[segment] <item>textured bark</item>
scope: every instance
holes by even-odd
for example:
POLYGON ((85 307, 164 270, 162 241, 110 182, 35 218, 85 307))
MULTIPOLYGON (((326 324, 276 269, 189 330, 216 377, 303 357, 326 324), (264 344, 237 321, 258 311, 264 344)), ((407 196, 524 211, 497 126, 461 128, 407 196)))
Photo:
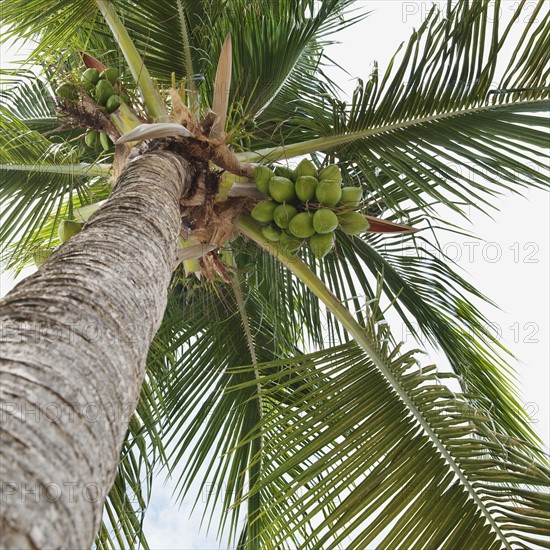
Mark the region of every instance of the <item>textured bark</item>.
POLYGON ((1 303, 0 322, 2 356, 0 360, 0 479, 1 503, 0 548, 83 549, 90 547, 100 522, 104 500, 114 480, 119 455, 129 419, 135 408, 144 374, 147 351, 165 310, 167 289, 176 255, 177 236, 180 230, 179 200, 183 190, 189 187, 193 171, 186 161, 171 152, 144 154, 125 168, 109 201, 89 222, 84 230, 59 248, 38 271, 14 288, 1 303))

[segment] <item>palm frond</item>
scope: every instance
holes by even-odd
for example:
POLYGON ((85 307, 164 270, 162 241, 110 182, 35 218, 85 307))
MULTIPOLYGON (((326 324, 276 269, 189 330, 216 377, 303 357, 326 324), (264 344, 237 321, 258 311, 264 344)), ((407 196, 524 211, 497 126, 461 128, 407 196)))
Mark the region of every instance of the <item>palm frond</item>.
POLYGON ((209 507, 214 508, 215 501, 220 499, 225 510, 224 518, 217 530, 221 533, 229 522, 230 537, 235 538, 241 510, 229 511, 229 500, 231 491, 242 496, 246 480, 245 470, 248 463, 251 447, 245 447, 233 456, 223 458, 224 453, 249 430, 249 416, 254 419, 256 408, 253 402, 243 411, 238 404, 254 395, 254 390, 229 400, 222 398, 223 388, 228 382, 224 372, 225 363, 235 361, 235 356, 250 358, 240 325, 233 312, 225 311, 220 318, 220 307, 210 301, 215 298, 207 293, 197 292, 187 298, 185 317, 179 308, 169 316, 172 337, 161 345, 161 362, 167 346, 170 359, 170 370, 163 369, 165 375, 158 381, 163 390, 167 424, 164 428, 165 444, 170 449, 168 457, 171 471, 182 465, 182 471, 179 483, 180 498, 186 494, 194 477, 201 467, 206 467, 215 479, 228 482, 227 494, 220 488, 214 492, 207 491, 207 480, 201 482, 197 499, 206 491, 207 495, 205 515, 209 507), (215 318, 207 322, 201 310, 206 301, 210 305, 209 312, 215 318), (222 334, 229 337, 220 342, 222 334), (218 314, 212 310, 212 305, 218 309, 218 314), (208 426, 204 425, 205 418, 209 419, 208 426), (188 349, 180 351, 187 343, 188 349))
POLYGON ((537 457, 537 449, 498 430, 498 416, 473 389, 464 394, 451 391, 441 384, 446 379, 457 385, 458 377, 437 372, 433 366, 420 368, 413 352, 402 353, 393 340, 378 304, 384 281, 373 285, 373 300, 359 302, 367 336, 408 399, 404 403, 368 356, 353 343, 303 356, 297 345, 302 339, 299 327, 293 324, 284 340, 271 311, 276 283, 257 279, 257 271, 245 267, 261 258, 242 248, 237 256, 246 310, 258 358, 263 364, 239 367, 245 357, 250 357, 249 342, 237 315, 238 306, 224 284, 177 283, 164 322, 150 356, 149 372, 159 385, 169 450, 166 464, 179 475, 179 499, 192 490, 205 501, 204 520, 209 526, 217 509, 222 515, 218 537, 226 530, 231 541, 238 533, 239 509, 256 500, 257 515, 246 515, 240 541, 244 549, 251 533, 261 547, 366 547, 384 532, 384 542, 389 548, 403 537, 410 545, 469 544, 477 537, 487 547, 521 547, 546 533, 541 517, 547 496, 532 489, 550 484, 549 472, 537 457), (435 522, 431 520, 433 507, 445 503, 447 513, 435 522), (411 405, 430 428, 427 436, 411 415, 411 405), (258 383, 261 390, 262 416, 256 414, 258 383), (253 476, 259 487, 250 490, 249 476, 253 476), (252 450, 262 439, 262 453, 252 450), (447 449, 447 461, 441 457, 440 449, 447 449), (523 511, 517 515, 512 511, 516 505, 523 511), (431 440, 436 436, 439 442, 435 448, 431 440), (201 487, 191 485, 198 478, 201 487))
POLYGON ((508 353, 489 331, 490 323, 473 303, 480 300, 492 304, 481 292, 453 270, 452 263, 435 244, 418 234, 409 236, 395 236, 387 237, 370 235, 363 239, 339 235, 336 253, 322 262, 321 276, 342 299, 355 300, 355 309, 360 312, 359 321, 363 321, 362 309, 364 302, 376 298, 373 290, 377 279, 384 279, 381 287, 410 334, 418 344, 431 345, 443 351, 448 358, 451 367, 458 375, 464 392, 484 396, 484 400, 474 404, 479 408, 488 409, 502 431, 519 438, 539 441, 527 422, 526 413, 520 403, 512 382, 513 369, 504 358, 508 353))
MULTIPOLYGON (((305 356, 301 348, 315 349, 351 338, 309 289, 268 254, 240 240, 233 243, 239 292, 218 280, 200 283, 176 273, 165 318, 149 353, 147 378, 123 450, 117 478, 106 505, 106 517, 96 543, 98 548, 148 546, 141 525, 155 465, 161 464, 178 479, 178 498, 184 498, 199 479, 198 497, 207 494, 203 519, 209 526, 221 512, 217 533, 242 548, 335 547, 364 548, 378 540, 380 547, 522 547, 540 542, 548 531, 544 523, 549 473, 535 444, 518 440, 533 439, 507 378, 507 368, 471 299, 484 297, 431 252, 426 258, 425 239, 418 237, 339 239, 336 256, 317 264, 305 254, 334 292, 354 306, 362 338, 369 340, 370 357, 353 342, 305 356), (442 348, 459 376, 438 374, 433 366, 419 368, 414 354, 397 348, 378 304, 383 291, 413 333, 442 348), (441 384, 444 376, 465 393, 455 393, 441 384)), ((541 68, 548 50, 549 19, 539 2, 498 88, 492 85, 501 50, 526 1, 521 1, 510 25, 499 30, 500 1, 450 2, 444 15, 434 9, 384 76, 375 72, 358 86, 350 106, 335 99, 336 85, 323 74, 324 49, 333 39, 330 34, 360 19, 347 12, 352 0, 263 2, 239 0, 210 2, 117 0, 112 3, 160 88, 182 81, 191 108, 209 108, 218 56, 227 32, 233 34, 233 78, 228 126, 232 144, 261 150, 240 157, 265 161, 311 152, 317 164, 338 160, 347 182, 363 184, 368 214, 406 216, 432 212, 438 203, 462 213, 464 204, 486 210, 499 192, 546 184, 541 150, 546 144, 544 112, 549 110, 548 70, 541 68)), ((45 81, 17 74, 2 96, 0 151, 5 209, 0 241, 8 250, 8 265, 23 265, 34 247, 53 243, 59 217, 108 193, 102 179, 69 172, 78 161, 90 161, 77 141, 82 132, 57 128, 51 86, 59 77, 78 73, 81 49, 121 69, 122 81, 132 88, 131 76, 94 1, 60 2, 5 0, 1 17, 10 35, 35 40, 33 58, 44 64, 45 81)))
MULTIPOLYGON (((316 260, 307 248, 298 254, 353 313, 359 323, 366 323, 364 306, 377 298, 377 281, 381 280, 380 289, 389 301, 390 318, 397 314, 408 334, 419 345, 428 345, 443 351, 461 382, 461 390, 485 397, 474 405, 487 409, 504 433, 540 444, 540 440, 532 430, 512 382, 514 370, 506 360, 508 352, 489 330, 491 324, 475 305, 479 301, 493 305, 489 299, 454 270, 451 262, 439 247, 436 234, 432 240, 419 234, 398 236, 365 235, 360 238, 338 234, 335 251, 322 260, 316 260)), ((347 341, 348 337, 335 322, 329 309, 325 309, 305 285, 285 280, 290 276, 275 259, 249 248, 244 248, 239 256, 242 269, 256 273, 249 276, 252 284, 278 307, 287 324, 304 336, 303 345, 322 347, 347 341)), ((422 224, 422 218, 415 218, 413 225, 422 224)))
MULTIPOLYGON (((388 344, 387 325, 373 323, 365 330, 410 402, 404 402, 366 354, 352 343, 287 361, 257 365, 266 413, 263 420, 243 443, 262 433, 265 443, 262 477, 257 490, 264 497, 259 546, 270 548, 294 548, 296 534, 312 529, 300 542, 300 547, 345 548, 395 548, 428 547, 525 548, 535 540, 542 544, 549 531, 544 519, 548 496, 543 492, 550 484, 550 470, 533 459, 526 446, 494 432, 484 411, 474 408, 466 397, 445 387, 434 366, 420 367, 412 352, 404 353, 388 344), (284 404, 277 398, 287 386, 288 376, 299 379, 304 375, 298 395, 288 387, 284 404), (431 433, 427 433, 411 414, 411 405, 420 412, 431 433)), ((231 372, 244 376, 252 367, 242 367, 231 372)), ((233 388, 239 392, 249 386, 245 383, 233 388)), ((377 314, 373 313, 367 316, 375 321, 377 314)))
MULTIPOLYGON (((6 113, 12 118, 20 121, 31 131, 37 132, 53 144, 64 144, 72 149, 73 161, 83 163, 96 164, 109 158, 109 154, 98 155, 96 151, 83 147, 85 128, 74 126, 74 121, 67 116, 59 113, 61 105, 53 90, 58 85, 66 81, 73 81, 83 66, 79 56, 74 56, 63 63, 63 70, 59 69, 55 73, 55 68, 49 65, 45 67, 44 71, 39 75, 27 70, 0 70, 0 100, 6 113)), ((97 175, 98 169, 90 168, 90 176, 97 175)), ((104 175, 105 165, 100 170, 104 175)), ((4 158, 9 161, 9 154, 4 158)), ((75 169, 75 173, 79 171, 80 167, 75 169)), ((64 172, 62 166, 59 172, 64 172)))
POLYGON ((235 496, 241 497, 260 474, 258 469, 246 472, 253 458, 263 451, 260 439, 254 440, 234 453, 228 452, 248 434, 261 415, 256 398, 257 388, 248 389, 240 394, 225 392, 230 385, 256 379, 254 372, 246 378, 229 376, 227 370, 243 363, 244 358, 256 357, 259 362, 300 353, 298 346, 303 338, 298 327, 276 323, 279 313, 273 306, 273 293, 266 292, 266 286, 256 286, 256 272, 239 268, 242 303, 226 283, 209 283, 202 286, 188 278, 175 285, 163 324, 158 332, 149 357, 148 369, 160 392, 158 401, 164 424, 160 433, 167 451, 166 466, 178 476, 178 500, 192 491, 197 491, 196 505, 202 495, 204 504, 203 519, 209 526, 215 514, 222 514, 217 536, 226 535, 231 541, 254 539, 257 526, 254 518, 259 516, 263 500, 257 494, 244 506, 233 507, 235 496), (198 472, 206 472, 201 479, 198 472))
POLYGON ((239 269, 246 277, 246 287, 255 297, 261 307, 261 311, 269 321, 272 336, 274 340, 281 338, 285 341, 295 341, 299 347, 322 347, 328 338, 332 336, 332 332, 324 321, 322 305, 317 298, 308 290, 306 285, 298 279, 293 277, 272 255, 256 247, 246 240, 239 239, 231 243, 231 248, 234 252, 239 269), (275 319, 285 319, 285 323, 277 323, 275 319))
POLYGON ((39 245, 46 244, 55 238, 54 229, 62 214, 66 214, 67 200, 80 206, 90 202, 90 181, 97 183, 98 178, 89 177, 98 172, 91 167, 91 172, 81 166, 76 165, 79 157, 78 144, 60 140, 56 143, 38 132, 32 130, 23 122, 2 107, 0 111, 0 167, 2 174, 2 185, 0 189, 0 197, 3 203, 2 226, 0 233, 0 240, 3 250, 2 262, 11 267, 22 267, 29 258, 31 251, 39 245), (50 228, 50 234, 39 236, 53 215, 54 221, 50 228))
MULTIPOLYGON (((52 73, 52 67, 48 67, 40 77, 29 71, 1 71, 0 78, 2 82, 0 121, 2 129, 0 160, 2 179, 0 197, 3 203, 2 224, 0 239, 2 246, 2 262, 17 272, 31 261, 33 250, 57 244, 57 227, 61 219, 71 214, 72 210, 105 197, 108 192, 106 181, 110 174, 110 165, 100 161, 111 159, 109 154, 98 155, 83 144, 84 129, 72 127, 67 120, 56 115, 57 105, 51 87, 58 75, 52 73)), ((67 61, 66 71, 71 67, 67 61)))
POLYGON ((287 140, 283 146, 240 155, 242 159, 275 159, 322 151, 330 162, 337 159, 350 178, 362 181, 368 199, 396 212, 404 211, 405 204, 412 203, 433 214, 436 203, 463 213, 463 205, 471 205, 484 211, 493 207, 493 197, 508 190, 518 191, 526 186, 545 187, 548 182, 543 151, 547 144, 545 117, 539 115, 549 110, 548 72, 540 69, 546 57, 550 15, 541 13, 544 2, 537 2, 535 12, 526 25, 525 33, 531 33, 530 39, 520 43, 498 89, 492 83, 500 59, 497 54, 509 40, 510 28, 523 12, 519 5, 506 29, 499 29, 501 3, 485 1, 473 3, 449 3, 446 13, 439 13, 435 7, 409 41, 398 64, 398 52, 386 73, 380 76, 377 68, 365 83, 360 81, 350 105, 330 97, 326 97, 324 107, 318 103, 296 100, 296 115, 285 121, 287 140))
POLYGON ((288 81, 299 82, 307 89, 317 66, 322 44, 328 44, 328 34, 360 20, 360 16, 342 17, 345 10, 352 4, 351 0, 332 0, 316 10, 313 3, 288 0, 274 5, 263 2, 189 2, 180 0, 175 7, 172 2, 162 0, 157 2, 143 2, 117 1, 116 6, 123 15, 125 25, 137 47, 144 55, 144 60, 152 75, 164 85, 170 85, 173 76, 177 81, 183 81, 195 101, 197 88, 202 106, 210 106, 215 78, 216 62, 220 54, 224 38, 229 32, 233 38, 233 85, 227 93, 244 108, 246 116, 256 115, 274 100, 288 81))
POLYGON ((24 120, 30 129, 42 133, 52 130, 60 125, 55 113, 56 107, 55 100, 48 85, 33 73, 25 70, 18 71, 0 70, 0 99, 6 110, 19 119, 24 120))
POLYGON ((223 44, 218 62, 214 87, 214 93, 212 101, 212 109, 218 116, 213 125, 210 134, 213 138, 218 139, 224 135, 226 125, 229 102, 229 92, 231 84, 232 70, 232 46, 231 35, 227 34, 223 44))
POLYGON ((75 35, 83 36, 92 32, 97 19, 98 9, 95 0, 78 0, 67 2, 60 0, 47 1, 43 0, 6 0, 2 5, 2 10, 0 16, 3 29, 1 40, 4 41, 13 38, 30 42, 34 47, 29 59, 35 61, 45 60, 58 53, 66 51, 68 45, 74 42, 75 35))
MULTIPOLYGON (((315 13, 310 2, 280 2, 275 6, 261 2, 233 2, 230 9, 225 17, 213 22, 219 31, 214 36, 223 36, 223 31, 227 28, 234 37, 234 96, 246 106, 246 112, 256 117, 268 107, 291 78, 303 84, 307 84, 307 77, 312 77, 322 48, 321 42, 328 34, 351 23, 342 17, 342 13, 352 2, 339 0, 333 0, 323 3, 315 13), (251 15, 243 20, 243 11, 251 15), (318 52, 316 57, 311 56, 314 49, 318 52)), ((212 78, 207 78, 207 83, 212 82, 212 78)))

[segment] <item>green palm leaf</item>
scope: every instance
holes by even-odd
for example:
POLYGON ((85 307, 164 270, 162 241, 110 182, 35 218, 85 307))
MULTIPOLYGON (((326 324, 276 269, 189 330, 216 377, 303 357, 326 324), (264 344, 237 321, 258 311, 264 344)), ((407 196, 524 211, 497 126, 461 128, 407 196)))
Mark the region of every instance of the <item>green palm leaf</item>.
MULTIPOLYGON (((107 496, 104 517, 95 541, 95 547, 99 549, 130 548, 141 546, 145 549, 149 548, 142 526, 144 514, 150 499, 154 462, 154 456, 148 448, 148 443, 144 436, 148 434, 141 424, 137 415, 131 419, 128 437, 124 444, 114 484, 107 496)), ((146 411, 149 417, 150 411, 146 411)))
MULTIPOLYGON (((173 299, 186 300, 185 312, 177 302, 167 310, 166 322, 157 335, 159 353, 150 355, 149 368, 155 369, 163 397, 163 412, 166 424, 163 431, 165 444, 171 451, 168 458, 171 471, 182 466, 179 484, 179 498, 186 495, 199 470, 206 468, 212 479, 208 481, 206 475, 200 486, 196 501, 206 491, 208 483, 215 489, 207 492, 205 514, 216 509, 216 503, 222 503, 223 519, 218 528, 219 535, 227 528, 230 539, 237 539, 239 519, 243 513, 242 508, 231 509, 232 494, 243 495, 245 488, 247 467, 260 441, 253 441, 237 453, 225 454, 249 432, 255 422, 259 421, 257 405, 253 398, 256 390, 247 390, 239 394, 224 396, 224 389, 236 381, 225 373, 227 368, 241 363, 243 357, 250 357, 250 341, 239 317, 235 296, 227 293, 227 284, 218 285, 209 288, 177 289, 173 299), (165 361, 166 356, 171 357, 168 370, 165 361), (208 319, 204 314, 205 308, 209 312, 208 319)), ((275 341, 265 309, 247 298, 246 309, 256 314, 249 317, 255 355, 261 360, 274 358, 272 349, 296 348, 280 333, 275 341)), ((257 515, 258 505, 256 497, 249 505, 248 516, 257 515)))
POLYGON ((498 28, 500 2, 450 3, 445 15, 434 9, 410 39, 399 63, 396 56, 385 75, 379 75, 377 68, 365 83, 360 82, 350 105, 329 97, 323 105, 297 100, 294 113, 284 121, 288 138, 283 146, 240 155, 242 159, 276 159, 323 151, 332 159, 338 159, 350 178, 362 181, 369 201, 382 202, 384 207, 403 213, 406 200, 433 214, 435 203, 462 212, 462 205, 471 205, 482 210, 493 206, 492 197, 509 189, 518 190, 526 185, 547 186, 544 157, 540 152, 546 145, 545 118, 537 114, 549 110, 547 72, 536 69, 544 62, 550 17, 540 13, 544 2, 538 2, 532 18, 527 22, 525 33, 532 33, 531 39, 517 46, 515 57, 505 72, 498 90, 492 89, 492 81, 497 69, 497 52, 503 48, 511 27, 522 12, 523 1, 504 30, 498 28), (481 175, 488 181, 479 182, 481 175))
POLYGON ((290 89, 295 93, 297 89, 311 91, 318 88, 313 82, 323 46, 329 43, 327 35, 359 20, 360 16, 343 19, 343 12, 352 2, 348 0, 332 0, 323 4, 320 10, 314 10, 313 2, 279 1, 275 7, 264 2, 188 2, 180 0, 175 5, 171 2, 116 2, 116 7, 122 14, 129 33, 139 50, 144 52, 144 60, 153 77, 165 85, 183 80, 191 95, 191 100, 200 100, 202 106, 209 105, 213 94, 216 65, 225 36, 230 32, 233 39, 233 86, 226 92, 232 94, 233 110, 240 117, 233 120, 233 124, 242 123, 242 116, 255 116, 275 101, 280 109, 284 103, 279 96, 290 89), (243 20, 243 13, 251 15, 243 20))
POLYGON ((67 52, 67 47, 74 43, 76 36, 83 37, 92 32, 98 15, 98 9, 95 0, 78 0, 67 2, 60 0, 47 1, 41 0, 32 0, 28 2, 20 0, 6 0, 2 6, 1 22, 3 26, 2 41, 13 38, 32 41, 34 48, 30 58, 34 60, 42 60, 47 63, 55 53, 67 52))
POLYGON ((21 71, 11 71, 5 70, 0 72, 0 79, 2 86, 0 93, 0 98, 4 107, 13 116, 25 121, 30 129, 43 133, 60 127, 59 121, 55 114, 55 101, 46 83, 41 79, 37 79, 36 75, 31 72, 21 71))
MULTIPOLYGON (((491 410, 491 415, 506 432, 522 438, 537 440, 527 421, 527 416, 516 395, 510 380, 513 370, 502 357, 507 351, 489 332, 490 323, 472 302, 479 299, 491 303, 486 297, 452 269, 451 263, 439 249, 421 235, 388 237, 370 236, 366 240, 341 236, 336 255, 326 261, 324 280, 329 280, 341 297, 364 296, 364 300, 376 298, 371 289, 376 278, 383 277, 382 288, 412 336, 420 343, 428 343, 442 350, 449 359, 451 367, 459 376, 463 391, 483 395, 485 399, 476 403, 477 407, 491 410)), ((356 299, 356 309, 360 310, 363 304, 356 299)))
POLYGON ((90 203, 90 182, 98 183, 98 176, 107 174, 109 169, 104 166, 81 165, 74 162, 78 157, 78 146, 68 141, 54 142, 30 128, 2 108, 0 114, 0 126, 2 130, 0 140, 0 168, 2 175, 2 185, 0 189, 0 197, 3 203, 2 226, 0 233, 0 242, 4 248, 4 262, 11 267, 20 267, 28 261, 30 252, 39 246, 48 245, 57 238, 57 225, 61 217, 71 212, 68 204, 79 206, 90 203))
MULTIPOLYGON (((258 366, 267 414, 249 437, 262 433, 265 442, 262 478, 256 491, 269 496, 264 502, 260 547, 293 548, 288 532, 300 532, 309 522, 315 527, 300 544, 317 548, 365 548, 377 543, 377 548, 446 547, 477 548, 522 547, 536 539, 541 544, 548 532, 544 517, 547 496, 542 490, 550 484, 550 471, 543 465, 534 461, 524 447, 493 432, 483 411, 473 408, 464 395, 454 393, 443 385, 433 366, 419 368, 413 353, 400 354, 399 349, 383 344, 377 348, 396 379, 432 430, 431 437, 414 421, 410 411, 372 362, 353 342, 339 347, 285 361, 258 366), (290 375, 299 379, 303 375, 304 381, 297 396, 288 388, 284 407, 277 398, 290 375), (338 504, 318 521, 313 521, 326 507, 327 499, 338 504), (435 436, 448 454, 443 458, 431 440, 435 436)), ((386 329, 367 328, 370 337, 381 343, 387 340, 386 329)), ((244 367, 234 372, 243 375, 251 369, 244 367)), ((246 384, 235 387, 240 393, 246 384)))

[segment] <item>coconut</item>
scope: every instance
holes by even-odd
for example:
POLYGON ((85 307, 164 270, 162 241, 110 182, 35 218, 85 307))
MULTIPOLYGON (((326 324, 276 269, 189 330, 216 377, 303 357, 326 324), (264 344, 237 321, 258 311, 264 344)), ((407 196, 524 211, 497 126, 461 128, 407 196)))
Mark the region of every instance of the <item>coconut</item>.
POLYGON ((99 137, 99 132, 94 129, 90 129, 86 134, 84 139, 87 146, 91 148, 95 148, 97 146, 99 137))
POLYGON ((84 71, 81 77, 81 83, 84 89, 90 92, 98 82, 100 73, 98 69, 94 68, 89 68, 84 71))
POLYGON ((96 100, 99 105, 105 106, 108 100, 114 93, 114 89, 110 82, 106 80, 100 80, 95 87, 95 96, 96 100))
POLYGON ((301 176, 296 179, 295 190, 297 196, 303 203, 313 200, 315 197, 315 191, 318 184, 318 180, 312 176, 307 175, 305 176, 301 176))
POLYGON ((313 226, 313 214, 309 212, 302 212, 294 216, 290 222, 288 229, 290 233, 299 238, 307 238, 314 234, 315 230, 313 226))
POLYGON ((281 229, 274 224, 268 224, 270 225, 263 226, 261 230, 264 237, 272 242, 278 242, 280 239, 282 234, 281 229))
POLYGON ((317 173, 315 166, 312 161, 306 158, 299 163, 294 171, 295 175, 297 181, 299 177, 304 176, 309 176, 316 177, 317 173))
POLYGON ((267 223, 273 221, 274 210, 278 206, 276 202, 272 200, 269 199, 261 201, 255 205, 251 212, 251 216, 257 221, 263 223, 267 223))
POLYGON ((342 177, 341 172, 339 166, 335 164, 331 164, 322 170, 319 175, 319 181, 327 180, 334 181, 341 183, 342 181, 342 177))
POLYGON ((364 215, 356 211, 341 212, 337 215, 340 229, 345 233, 351 235, 355 235, 367 231, 370 225, 364 215))
POLYGON ((335 233, 333 232, 323 234, 319 234, 317 233, 311 236, 309 240, 309 245, 315 257, 320 259, 327 255, 332 249, 334 245, 335 241, 335 233))
POLYGON ((318 185, 316 189, 316 197, 319 203, 326 206, 336 206, 340 200, 342 195, 342 190, 340 182, 332 180, 321 180, 318 185))
POLYGON ((42 249, 38 249, 33 252, 33 259, 36 266, 36 267, 40 267, 47 259, 53 252, 53 249, 49 248, 40 248, 42 249))
POLYGON ((269 189, 269 193, 273 199, 280 203, 287 201, 291 201, 296 198, 295 191, 294 183, 290 179, 280 176, 275 176, 270 179, 268 189, 269 189))
POLYGON ((103 132, 101 132, 99 136, 101 145, 104 150, 104 151, 108 151, 110 149, 111 145, 111 141, 107 134, 103 132))
POLYGON ((259 191, 265 194, 269 194, 269 183, 270 179, 274 176, 274 172, 266 166, 256 166, 254 170, 254 181, 256 186, 259 191))
POLYGON ((72 84, 64 83, 57 87, 55 92, 57 96, 61 97, 68 100, 75 100, 79 97, 76 90, 72 84))
POLYGON ((304 241, 284 231, 281 234, 279 242, 283 252, 288 255, 293 255, 298 251, 304 241))
POLYGON ((289 204, 285 203, 277 206, 274 212, 273 219, 276 224, 283 229, 287 229, 291 220, 298 212, 296 208, 289 204))
POLYGON ((80 224, 73 220, 62 220, 59 225, 58 232, 59 239, 63 243, 67 241, 72 237, 80 232, 82 228, 80 224))
POLYGON ((115 94, 116 95, 111 95, 108 99, 106 103, 106 108, 109 113, 111 113, 117 110, 123 102, 123 99, 119 96, 115 94))
POLYGON ((353 207, 358 206, 361 201, 363 192, 361 188, 357 187, 342 187, 342 195, 339 204, 344 206, 353 207))
POLYGON ((313 218, 313 226, 316 232, 320 234, 327 234, 333 231, 337 228, 338 224, 338 219, 336 215, 332 210, 321 208, 314 213, 313 218))
POLYGON ((291 181, 295 181, 296 175, 295 176, 295 171, 290 168, 286 166, 275 166, 274 171, 276 176, 284 177, 291 180, 291 181))
POLYGON ((117 69, 113 67, 110 67, 101 72, 99 76, 100 79, 104 79, 110 82, 113 86, 115 85, 119 75, 119 73, 117 69))

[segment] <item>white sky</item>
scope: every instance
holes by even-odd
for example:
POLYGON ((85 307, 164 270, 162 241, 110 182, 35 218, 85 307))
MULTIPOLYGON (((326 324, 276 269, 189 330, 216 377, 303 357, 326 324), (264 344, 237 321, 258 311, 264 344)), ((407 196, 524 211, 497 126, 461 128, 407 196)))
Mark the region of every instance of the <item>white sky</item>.
MULTIPOLYGON (((519 359, 515 363, 523 403, 531 416, 535 430, 550 445, 549 402, 550 392, 548 332, 549 326, 549 194, 538 191, 528 191, 524 198, 506 194, 498 204, 500 212, 495 213, 492 220, 472 211, 471 222, 476 234, 484 240, 477 246, 468 238, 442 236, 443 248, 464 271, 466 278, 473 282, 501 307, 501 311, 484 307, 484 312, 501 334, 502 341, 519 359)), ((358 2, 359 7, 375 11, 365 21, 339 35, 342 44, 335 46, 328 52, 353 75, 367 79, 374 60, 378 61, 382 72, 401 41, 408 38, 414 26, 419 27, 432 2, 393 1, 358 2)), ((199 533, 201 509, 189 521, 189 515, 195 496, 191 495, 179 509, 170 504, 171 484, 164 486, 160 479, 155 486, 153 498, 145 523, 145 529, 152 548, 156 550, 167 549, 180 550, 193 548, 202 550, 218 548, 214 535, 208 536, 199 533)), ((502 5, 502 20, 506 19, 519 3, 505 0, 502 5)), ((14 285, 8 274, 2 273, 0 291, 2 296, 14 285)), ((520 19, 514 32, 522 32, 523 22, 533 9, 534 2, 526 2, 525 17, 520 19)), ((340 84, 349 92, 353 89, 355 82, 344 78, 340 84)), ((407 339, 406 331, 394 326, 393 331, 396 337, 407 339)), ((15 53, 2 51, 2 65, 15 53)))

